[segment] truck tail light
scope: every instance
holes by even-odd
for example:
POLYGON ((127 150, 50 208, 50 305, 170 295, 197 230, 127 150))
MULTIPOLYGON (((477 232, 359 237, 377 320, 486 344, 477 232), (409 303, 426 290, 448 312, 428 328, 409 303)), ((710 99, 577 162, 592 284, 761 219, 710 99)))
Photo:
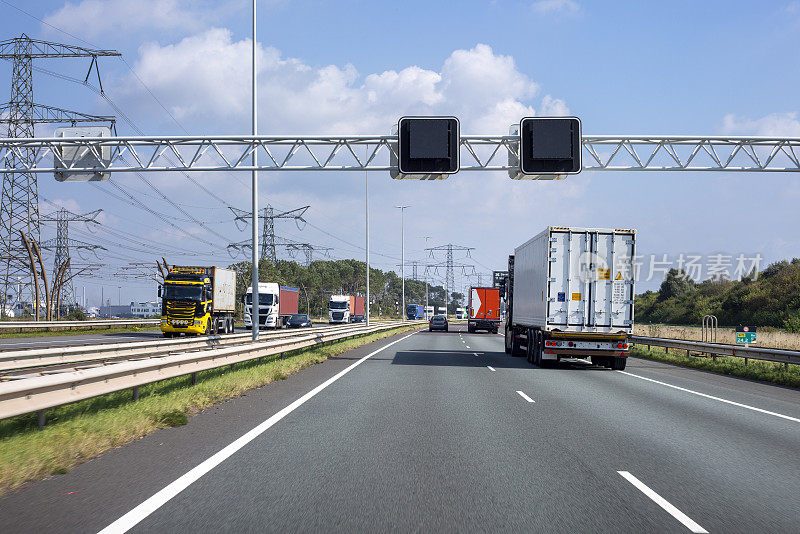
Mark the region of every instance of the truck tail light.
POLYGON ((568 344, 569 347, 574 347, 575 345, 575 343, 571 341, 568 344))
POLYGON ((626 343, 618 343, 617 346, 618 349, 622 349, 624 350, 628 349, 628 344, 626 343))
POLYGON ((550 347, 555 347, 557 346, 557 342, 552 340, 549 340, 545 342, 545 346, 550 347))

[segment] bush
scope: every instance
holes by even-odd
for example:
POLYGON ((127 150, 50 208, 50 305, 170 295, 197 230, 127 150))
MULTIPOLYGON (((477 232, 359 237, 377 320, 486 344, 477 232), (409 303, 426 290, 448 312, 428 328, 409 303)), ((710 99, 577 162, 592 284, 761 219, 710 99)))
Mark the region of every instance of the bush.
POLYGON ((66 317, 68 319, 66 320, 83 321, 87 320, 87 316, 85 312, 82 308, 76 306, 73 310, 72 309, 66 317))

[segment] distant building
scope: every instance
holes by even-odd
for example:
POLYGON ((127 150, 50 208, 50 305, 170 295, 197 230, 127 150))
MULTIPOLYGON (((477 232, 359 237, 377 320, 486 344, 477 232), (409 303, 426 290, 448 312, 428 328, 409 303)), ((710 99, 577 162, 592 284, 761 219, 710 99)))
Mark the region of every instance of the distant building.
POLYGON ((161 316, 161 301, 151 301, 153 302, 131 303, 130 312, 133 318, 144 318, 156 316, 161 316))
POLYGON ((133 302, 131 305, 111 305, 101 306, 99 310, 99 315, 104 318, 115 317, 129 318, 132 317, 131 310, 133 306, 133 302))

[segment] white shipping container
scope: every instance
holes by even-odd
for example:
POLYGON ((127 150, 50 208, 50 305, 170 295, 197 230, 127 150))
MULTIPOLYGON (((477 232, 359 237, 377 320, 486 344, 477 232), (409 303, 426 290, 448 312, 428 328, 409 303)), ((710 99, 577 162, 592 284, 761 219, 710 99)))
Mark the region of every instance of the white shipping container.
POLYGON ((236 274, 234 270, 213 267, 213 312, 235 312, 236 274))
POLYGON ((596 333, 632 333, 633 321, 635 230, 583 228, 549 227, 515 250, 513 294, 513 321, 516 326, 537 327, 549 331, 596 333))

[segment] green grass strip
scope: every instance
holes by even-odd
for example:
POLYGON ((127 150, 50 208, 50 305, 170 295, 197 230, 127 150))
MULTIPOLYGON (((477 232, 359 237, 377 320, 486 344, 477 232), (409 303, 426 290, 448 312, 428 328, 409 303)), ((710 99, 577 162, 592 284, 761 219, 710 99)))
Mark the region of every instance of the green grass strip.
POLYGON ((744 358, 730 356, 713 358, 700 356, 687 356, 685 351, 673 349, 668 353, 663 348, 653 347, 649 350, 641 343, 637 343, 636 347, 630 352, 632 356, 688 367, 729 375, 800 388, 800 366, 792 364, 787 367, 782 363, 764 361, 749 359, 746 365, 744 358))
POLYGON ((0 496, 29 482, 65 472, 71 468, 104 452, 140 438, 160 428, 187 424, 189 417, 215 404, 240 395, 249 390, 283 379, 296 372, 363 345, 421 327, 403 327, 306 349, 267 357, 261 362, 255 360, 238 364, 232 370, 227 366, 198 373, 198 383, 191 387, 188 376, 173 378, 139 387, 140 401, 133 401, 130 389, 112 393, 47 410, 47 424, 43 430, 38 430, 35 413, 0 421, 0 496))

